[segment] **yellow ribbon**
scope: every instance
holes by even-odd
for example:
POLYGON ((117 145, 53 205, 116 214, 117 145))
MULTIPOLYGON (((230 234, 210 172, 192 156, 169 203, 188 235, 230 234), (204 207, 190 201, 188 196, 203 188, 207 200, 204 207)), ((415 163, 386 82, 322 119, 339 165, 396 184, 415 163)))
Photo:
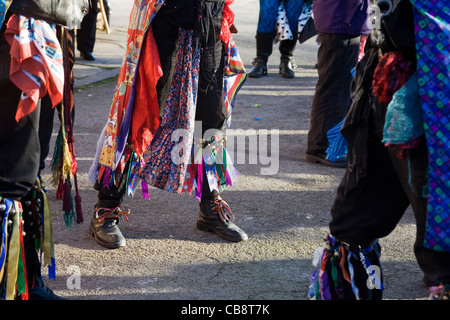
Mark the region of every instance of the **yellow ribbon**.
POLYGON ((12 226, 11 237, 9 246, 8 263, 8 273, 6 291, 6 300, 13 300, 15 297, 16 285, 18 273, 18 266, 20 250, 20 240, 21 236, 20 231, 19 219, 22 214, 22 208, 20 202, 14 200, 14 207, 15 213, 11 217, 13 222, 12 226))

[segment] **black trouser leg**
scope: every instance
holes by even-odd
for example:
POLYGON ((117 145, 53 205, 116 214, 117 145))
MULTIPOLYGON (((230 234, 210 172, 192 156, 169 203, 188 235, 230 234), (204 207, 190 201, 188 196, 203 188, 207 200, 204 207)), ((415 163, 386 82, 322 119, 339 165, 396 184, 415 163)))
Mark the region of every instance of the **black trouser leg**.
POLYGON ((292 40, 282 40, 279 45, 280 55, 280 61, 279 72, 282 77, 287 78, 295 78, 295 73, 294 69, 296 68, 295 62, 293 58, 293 55, 297 41, 297 36, 296 33, 292 40))
POLYGON ((273 47, 273 33, 263 33, 257 32, 256 39, 256 57, 254 60, 254 67, 250 70, 249 75, 250 77, 257 78, 267 75, 267 64, 269 57, 272 53, 273 47))
POLYGON ((98 9, 98 0, 90 0, 91 6, 88 12, 83 19, 80 25, 80 29, 77 30, 77 49, 81 52, 85 53, 85 54, 93 52, 95 43, 96 35, 96 29, 98 9))
MULTIPOLYGON (((0 125, 0 196, 13 200, 20 201, 24 199, 35 184, 38 175, 41 159, 48 150, 48 145, 44 153, 41 153, 41 129, 47 129, 46 135, 47 139, 51 133, 51 128, 40 128, 40 123, 51 126, 43 118, 41 123, 41 117, 51 117, 46 113, 41 115, 41 102, 39 101, 33 112, 17 121, 15 117, 21 92, 10 80, 9 76, 10 64, 9 46, 3 35, 5 28, 4 23, 0 36, 0 104, 1 108, 0 125)), ((28 285, 30 290, 36 279, 40 280, 41 273, 38 253, 34 241, 40 236, 36 219, 36 207, 30 207, 22 203, 25 235, 24 242, 25 259, 28 285), (34 226, 31 230, 29 227, 31 222, 34 226), (35 211, 30 214, 31 208, 35 211)))
POLYGON ((52 104, 49 96, 47 94, 41 101, 41 107, 39 137, 41 148, 40 162, 39 171, 40 173, 45 167, 45 160, 48 155, 50 151, 50 145, 51 135, 53 131, 53 127, 55 108, 52 107, 52 104))
POLYGON ((177 60, 178 40, 179 28, 169 23, 159 15, 156 15, 152 23, 153 34, 158 50, 163 75, 159 79, 156 87, 158 96, 158 100, 160 112, 160 117, 162 117, 172 81, 175 67, 177 60))
POLYGON ((316 90, 313 99, 311 114, 311 122, 308 134, 307 154, 324 154, 328 146, 327 132, 341 121, 345 116, 348 110, 350 102, 350 87, 352 79, 351 70, 356 65, 359 49, 360 36, 329 34, 319 34, 319 38, 321 43, 318 53, 318 74, 319 78, 316 86, 316 90))
POLYGON ((108 185, 108 187, 104 186, 102 181, 97 181, 94 185, 94 189, 98 190, 98 200, 96 206, 98 208, 112 208, 116 207, 120 205, 126 192, 127 188, 127 173, 131 164, 131 161, 128 161, 123 171, 124 173, 120 178, 118 185, 108 185))
MULTIPOLYGON (((424 136, 420 145, 406 152, 406 159, 398 157, 398 150, 386 148, 381 142, 380 134, 384 123, 383 112, 371 115, 374 122, 370 127, 368 145, 369 149, 368 160, 368 172, 367 177, 361 180, 356 188, 345 193, 345 177, 338 188, 337 195, 332 210, 332 219, 330 223, 330 232, 340 240, 355 245, 367 246, 375 240, 386 236, 392 232, 399 222, 408 206, 411 205, 415 217, 417 229, 414 251, 419 265, 425 274, 426 281, 429 286, 450 282, 450 254, 446 252, 438 252, 424 247, 424 240, 427 211, 427 197, 426 190, 428 183, 428 153, 424 136)), ((360 276, 365 277, 364 272, 360 276)))
POLYGON ((36 181, 39 167, 40 153, 39 130, 40 101, 32 113, 24 117, 17 122, 15 116, 21 92, 9 79, 10 61, 10 57, 9 52, 10 48, 3 35, 6 23, 5 23, 0 34, 0 104, 1 108, 0 125, 0 195, 11 199, 20 200, 29 191, 36 181))

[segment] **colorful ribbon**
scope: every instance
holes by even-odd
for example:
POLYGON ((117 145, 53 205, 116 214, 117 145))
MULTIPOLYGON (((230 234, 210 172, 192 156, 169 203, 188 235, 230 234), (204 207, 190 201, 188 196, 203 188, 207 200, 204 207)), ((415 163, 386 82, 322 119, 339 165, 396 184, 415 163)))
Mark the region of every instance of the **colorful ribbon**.
MULTIPOLYGON (((12 300, 15 298, 17 290, 17 285, 18 279, 23 278, 23 262, 22 265, 22 270, 19 275, 19 260, 22 253, 22 249, 23 238, 21 230, 22 208, 20 202, 5 199, 5 202, 9 201, 7 207, 9 207, 10 217, 12 221, 12 230, 11 230, 9 246, 7 261, 7 274, 5 298, 7 300, 12 300)), ((23 291, 21 287, 20 289, 21 293, 23 291)))
POLYGON ((2 235, 0 251, 0 280, 3 279, 4 272, 6 259, 8 252, 8 227, 9 215, 10 211, 13 206, 13 202, 9 199, 5 199, 0 196, 0 211, 3 212, 2 229, 2 235), (4 200, 4 203, 1 201, 4 200))
POLYGON ((43 202, 41 209, 41 219, 43 223, 41 235, 41 245, 42 251, 44 258, 43 263, 48 266, 49 274, 49 279, 55 279, 55 259, 54 244, 52 226, 49 203, 47 195, 47 190, 44 189, 44 185, 43 181, 40 176, 36 181, 38 193, 42 196, 43 202))

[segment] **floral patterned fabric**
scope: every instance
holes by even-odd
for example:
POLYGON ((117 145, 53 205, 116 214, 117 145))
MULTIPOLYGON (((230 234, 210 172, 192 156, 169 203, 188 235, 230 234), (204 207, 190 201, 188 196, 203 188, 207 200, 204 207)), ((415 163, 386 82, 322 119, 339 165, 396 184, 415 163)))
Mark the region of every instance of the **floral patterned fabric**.
POLYGON ((135 169, 141 179, 156 187, 180 193, 186 191, 192 192, 192 185, 189 190, 183 189, 185 178, 189 179, 189 174, 186 170, 191 160, 191 154, 194 130, 197 88, 198 84, 199 59, 200 49, 193 50, 193 32, 180 29, 178 45, 177 60, 172 83, 159 130, 148 149, 144 154, 142 161, 145 166, 135 169), (179 142, 172 139, 176 133, 183 135, 183 140, 179 142), (180 91, 186 94, 179 95, 180 91))
MULTIPOLYGON (((177 63, 162 118, 157 120, 153 108, 157 103, 153 90, 160 75, 160 61, 155 51, 153 33, 150 24, 153 18, 165 0, 142 1, 136 0, 130 18, 127 45, 127 53, 121 70, 108 121, 99 139, 95 159, 89 173, 90 180, 94 183, 99 182, 106 188, 118 184, 123 174, 127 177, 127 195, 133 195, 140 179, 144 198, 148 198, 148 185, 178 193, 190 192, 197 187, 197 196, 201 191, 201 183, 203 179, 203 166, 204 156, 194 163, 193 158, 193 140, 200 58, 200 51, 196 50, 194 35, 191 31, 179 29, 177 63), (142 72, 152 75, 153 79, 142 82, 142 72), (127 162, 131 162, 132 171, 124 172, 127 162), (151 65, 155 68, 150 72, 148 67, 142 67, 142 64, 151 65), (139 136, 134 131, 141 132, 143 127, 147 132, 139 136), (143 112, 148 115, 148 120, 141 119, 143 112), (148 110, 142 110, 143 105, 147 106, 148 110)), ((228 27, 233 24, 234 15, 228 6, 234 1, 226 0, 223 15, 221 39, 227 49, 224 56, 224 69, 223 96, 226 115, 226 125, 230 125, 232 111, 236 95, 246 78, 246 72, 228 27)), ((237 174, 228 156, 226 164, 216 163, 210 168, 212 189, 222 189, 233 184, 237 174)))

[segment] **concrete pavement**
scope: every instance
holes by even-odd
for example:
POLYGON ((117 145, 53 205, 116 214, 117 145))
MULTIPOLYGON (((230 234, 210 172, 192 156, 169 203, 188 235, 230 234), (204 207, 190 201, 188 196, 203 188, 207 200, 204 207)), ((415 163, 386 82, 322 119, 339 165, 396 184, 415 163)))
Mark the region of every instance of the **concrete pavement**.
MULTIPOLYGON (((242 153, 236 152, 235 158, 247 156, 235 165, 240 172, 239 183, 222 194, 236 215, 236 223, 248 233, 249 241, 242 243, 229 243, 209 234, 194 229, 199 207, 193 196, 178 195, 155 189, 150 189, 150 200, 143 200, 139 189, 134 198, 126 198, 123 204, 131 209, 130 224, 121 221, 120 227, 127 240, 127 247, 115 250, 107 250, 97 245, 88 233, 89 221, 97 195, 87 177, 99 135, 105 123, 112 99, 115 82, 110 79, 118 74, 125 49, 126 29, 132 1, 110 0, 112 8, 112 34, 98 30, 94 53, 97 58, 93 63, 77 58, 74 70, 76 91, 75 146, 79 168, 78 181, 83 202, 85 223, 66 228, 60 208, 62 203, 54 198, 55 187, 48 182, 55 236, 56 270, 56 281, 45 281, 58 294, 73 299, 88 300, 306 300, 310 276, 314 269, 311 262, 315 249, 323 244, 321 238, 327 231, 330 210, 337 186, 343 174, 343 169, 330 168, 305 162, 304 158, 311 103, 317 77, 315 68, 317 45, 313 39, 297 47, 295 56, 298 66, 295 79, 283 79, 278 74, 279 53, 276 44, 269 62, 269 75, 260 79, 248 78, 237 99, 229 136, 239 144, 237 137, 259 136, 256 144, 246 146, 242 153), (261 149, 262 137, 268 138, 268 153, 261 149), (252 162, 250 155, 255 156, 256 161, 252 162), (264 169, 272 174, 264 174, 264 169)), ((409 210, 394 232, 382 240, 386 299, 425 299, 428 293, 421 283, 422 274, 415 261, 412 249, 416 226, 409 210)), ((258 0, 236 0, 232 6, 238 31, 235 40, 242 58, 248 69, 255 52, 255 34, 258 11, 258 0)), ((50 182, 51 170, 45 169, 44 178, 50 182)), ((59 123, 55 119, 55 133, 59 123)))

